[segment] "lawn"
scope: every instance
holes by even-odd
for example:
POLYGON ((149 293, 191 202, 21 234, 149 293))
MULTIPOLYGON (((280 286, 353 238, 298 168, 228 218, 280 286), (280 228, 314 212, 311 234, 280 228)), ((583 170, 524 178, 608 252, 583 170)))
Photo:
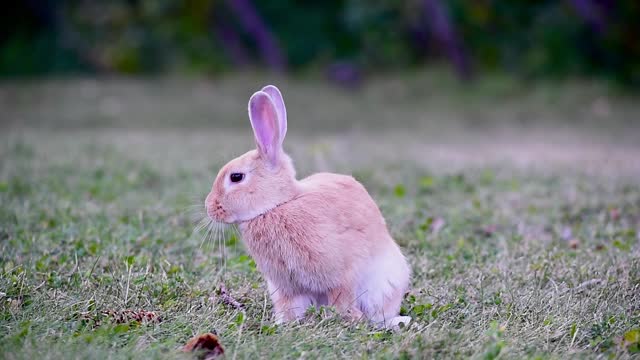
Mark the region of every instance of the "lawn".
POLYGON ((228 160, 253 146, 245 105, 252 92, 271 80, 263 75, 232 76, 217 80, 177 79, 75 79, 0 83, 0 190, 0 358, 173 358, 183 356, 178 349, 194 335, 216 331, 229 358, 425 358, 442 357, 509 358, 612 357, 638 356, 640 336, 640 114, 636 98, 590 83, 520 85, 499 79, 465 87, 432 72, 374 79, 356 94, 306 80, 278 79, 289 109, 289 134, 284 146, 295 160, 300 177, 320 170, 353 174, 372 194, 413 268, 412 285, 401 310, 415 319, 411 325, 398 332, 380 331, 364 323, 345 323, 329 308, 311 312, 303 323, 275 326, 265 284, 233 228, 220 232, 193 231, 204 215, 203 201, 219 168, 228 160), (118 321, 124 310, 151 311, 156 316, 148 321, 118 321))

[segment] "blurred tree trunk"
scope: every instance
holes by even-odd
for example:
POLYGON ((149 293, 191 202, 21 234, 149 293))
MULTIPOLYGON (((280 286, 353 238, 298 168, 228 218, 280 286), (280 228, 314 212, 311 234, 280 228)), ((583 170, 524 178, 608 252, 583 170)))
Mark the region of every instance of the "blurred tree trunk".
POLYGON ((598 5, 591 0, 569 0, 570 4, 576 11, 579 15, 596 33, 601 34, 603 33, 607 25, 604 12, 602 10, 598 5))
POLYGON ((227 19, 227 15, 220 9, 212 10, 212 14, 210 17, 210 22, 212 30, 222 44, 225 50, 225 54, 227 55, 234 66, 239 67, 244 67, 250 63, 250 55, 242 41, 241 37, 231 23, 227 19))
POLYGON ((454 67, 459 77, 464 80, 471 80, 473 76, 473 70, 467 54, 461 41, 457 34, 444 5, 440 0, 423 0, 423 8, 427 25, 431 33, 444 49, 449 60, 454 67))
POLYGON ((238 19, 241 25, 248 34, 253 38, 264 61, 272 70, 283 71, 286 69, 286 60, 278 44, 277 40, 262 19, 253 5, 250 0, 227 0, 226 3, 238 19))

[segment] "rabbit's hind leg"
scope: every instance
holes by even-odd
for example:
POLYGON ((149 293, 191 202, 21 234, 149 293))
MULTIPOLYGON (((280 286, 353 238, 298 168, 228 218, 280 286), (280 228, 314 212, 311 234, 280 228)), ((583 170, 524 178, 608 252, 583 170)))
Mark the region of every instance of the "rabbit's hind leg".
POLYGON ((369 320, 377 324, 381 324, 386 325, 398 316, 401 304, 406 290, 408 286, 410 271, 399 249, 394 245, 388 251, 372 258, 359 281, 358 288, 358 299, 360 307, 369 320))
POLYGON ((342 286, 331 290, 327 294, 328 305, 335 306, 339 313, 352 320, 359 320, 364 316, 358 305, 358 303, 353 286, 342 286))

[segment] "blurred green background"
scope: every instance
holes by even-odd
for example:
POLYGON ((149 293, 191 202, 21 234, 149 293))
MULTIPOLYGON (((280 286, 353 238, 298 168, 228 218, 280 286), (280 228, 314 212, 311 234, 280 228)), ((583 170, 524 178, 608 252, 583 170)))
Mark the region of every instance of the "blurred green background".
POLYGON ((431 0, 393 1, 389 0, 265 1, 237 0, 125 0, 99 1, 64 0, 24 0, 5 5, 0 18, 0 75, 4 77, 73 74, 139 74, 178 73, 215 75, 248 67, 266 68, 280 72, 322 72, 331 80, 349 87, 358 86, 368 73, 396 71, 445 63, 465 82, 482 73, 508 73, 520 78, 543 78, 592 77, 636 89, 640 86, 640 2, 633 0, 568 0, 564 1, 534 0, 495 1, 431 0))

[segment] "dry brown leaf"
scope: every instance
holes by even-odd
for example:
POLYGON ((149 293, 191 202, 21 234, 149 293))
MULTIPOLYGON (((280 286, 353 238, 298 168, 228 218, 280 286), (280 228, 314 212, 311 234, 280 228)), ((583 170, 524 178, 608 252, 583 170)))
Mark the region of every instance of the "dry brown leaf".
POLYGON ((116 324, 122 324, 134 322, 138 322, 142 324, 158 323, 163 320, 156 312, 143 310, 117 310, 109 309, 100 311, 101 316, 91 312, 86 312, 80 313, 80 319, 88 322, 95 327, 102 325, 102 320, 109 321, 116 324))
POLYGON ((102 311, 102 315, 106 316, 116 323, 127 323, 135 321, 142 323, 158 323, 162 321, 162 318, 155 313, 156 312, 141 310, 130 310, 106 310, 102 311))
POLYGON ((210 301, 215 302, 217 296, 221 302, 225 305, 230 306, 235 309, 239 310, 244 309, 244 305, 231 296, 228 292, 224 284, 225 283, 221 283, 219 287, 210 297, 210 301))
POLYGON ((569 247, 573 249, 577 249, 580 243, 579 239, 575 238, 573 238, 568 241, 568 243, 569 247))
POLYGON ((191 339, 186 343, 182 349, 185 352, 198 352, 198 358, 202 360, 211 360, 216 358, 224 354, 224 349, 219 341, 218 337, 214 334, 210 333, 206 333, 195 337, 191 339))

